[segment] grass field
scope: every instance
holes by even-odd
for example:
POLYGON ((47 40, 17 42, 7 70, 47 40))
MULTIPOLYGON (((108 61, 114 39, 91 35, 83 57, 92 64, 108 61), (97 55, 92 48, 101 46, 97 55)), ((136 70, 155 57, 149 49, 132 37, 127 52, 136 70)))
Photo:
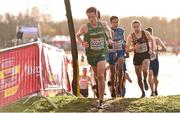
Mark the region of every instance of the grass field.
POLYGON ((58 107, 56 108, 55 108, 51 105, 44 99, 36 97, 29 101, 28 103, 24 104, 23 103, 25 99, 19 101, 8 106, 4 107, 0 109, 0 112, 95 112, 99 111, 104 112, 179 112, 180 110, 180 96, 171 96, 143 98, 144 99, 134 98, 124 98, 106 99, 105 102, 105 108, 100 110, 96 109, 97 104, 97 100, 96 99, 88 98, 81 98, 70 96, 57 96, 55 97, 49 97, 49 99, 58 107))

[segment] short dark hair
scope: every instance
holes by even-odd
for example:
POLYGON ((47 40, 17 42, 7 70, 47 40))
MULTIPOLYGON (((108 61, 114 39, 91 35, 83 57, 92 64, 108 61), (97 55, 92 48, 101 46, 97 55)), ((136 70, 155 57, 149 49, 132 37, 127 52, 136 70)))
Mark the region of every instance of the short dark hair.
POLYGON ((135 24, 139 24, 141 27, 141 22, 138 20, 133 20, 131 25, 135 24))
POLYGON ((153 28, 149 27, 144 30, 148 31, 152 36, 153 32, 153 28))
POLYGON ((117 19, 119 18, 116 16, 111 16, 110 18, 110 22, 112 22, 112 20, 117 19))
POLYGON ((84 69, 87 70, 87 68, 85 67, 83 67, 83 71, 84 69))
POLYGON ((82 70, 83 71, 87 71, 87 68, 84 67, 82 70))
POLYGON ((93 13, 97 14, 97 9, 94 7, 90 7, 86 10, 86 14, 89 13, 93 13))

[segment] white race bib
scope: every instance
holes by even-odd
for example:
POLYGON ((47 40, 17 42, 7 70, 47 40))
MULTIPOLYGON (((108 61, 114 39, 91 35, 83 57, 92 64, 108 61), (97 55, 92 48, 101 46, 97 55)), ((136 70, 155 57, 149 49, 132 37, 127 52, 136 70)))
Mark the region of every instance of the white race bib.
POLYGON ((95 50, 100 50, 104 48, 104 38, 91 38, 90 41, 90 49, 95 50))
POLYGON ((140 48, 136 49, 136 53, 143 53, 148 51, 148 48, 146 43, 142 43, 141 45, 140 43, 140 48))
POLYGON ((114 50, 118 51, 123 49, 123 41, 121 40, 117 41, 114 41, 113 48, 114 50))

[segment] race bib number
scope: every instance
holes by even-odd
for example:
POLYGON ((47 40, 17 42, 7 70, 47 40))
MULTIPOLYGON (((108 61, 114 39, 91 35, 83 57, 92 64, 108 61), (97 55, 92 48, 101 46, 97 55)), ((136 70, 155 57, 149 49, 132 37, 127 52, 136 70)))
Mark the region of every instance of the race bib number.
POLYGON ((95 50, 100 50, 104 48, 104 38, 91 38, 90 43, 90 49, 95 50))
POLYGON ((123 49, 123 43, 120 39, 119 41, 114 41, 113 48, 113 49, 117 51, 118 49, 118 51, 123 49))
POLYGON ((139 53, 143 53, 148 51, 148 48, 146 43, 142 43, 141 45, 140 43, 140 48, 136 49, 136 52, 139 53))

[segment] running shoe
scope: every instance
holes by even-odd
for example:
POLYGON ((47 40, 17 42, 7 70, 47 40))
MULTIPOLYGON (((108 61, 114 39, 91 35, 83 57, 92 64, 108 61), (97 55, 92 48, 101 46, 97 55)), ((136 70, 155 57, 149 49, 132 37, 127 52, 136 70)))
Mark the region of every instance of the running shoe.
POLYGON ((151 96, 156 96, 155 92, 153 92, 152 91, 151 96))
POLYGON ((146 96, 145 93, 146 92, 143 92, 141 97, 139 98, 144 98, 146 96))
POLYGON ((103 109, 104 108, 103 101, 104 100, 99 100, 99 102, 97 108, 99 109, 103 109))
POLYGON ((124 97, 125 97, 126 89, 127 88, 123 87, 121 92, 121 96, 124 97))
POLYGON ((158 91, 156 91, 154 92, 157 97, 158 95, 158 91))
POLYGON ((111 95, 112 99, 114 97, 116 97, 115 90, 113 87, 111 95))

